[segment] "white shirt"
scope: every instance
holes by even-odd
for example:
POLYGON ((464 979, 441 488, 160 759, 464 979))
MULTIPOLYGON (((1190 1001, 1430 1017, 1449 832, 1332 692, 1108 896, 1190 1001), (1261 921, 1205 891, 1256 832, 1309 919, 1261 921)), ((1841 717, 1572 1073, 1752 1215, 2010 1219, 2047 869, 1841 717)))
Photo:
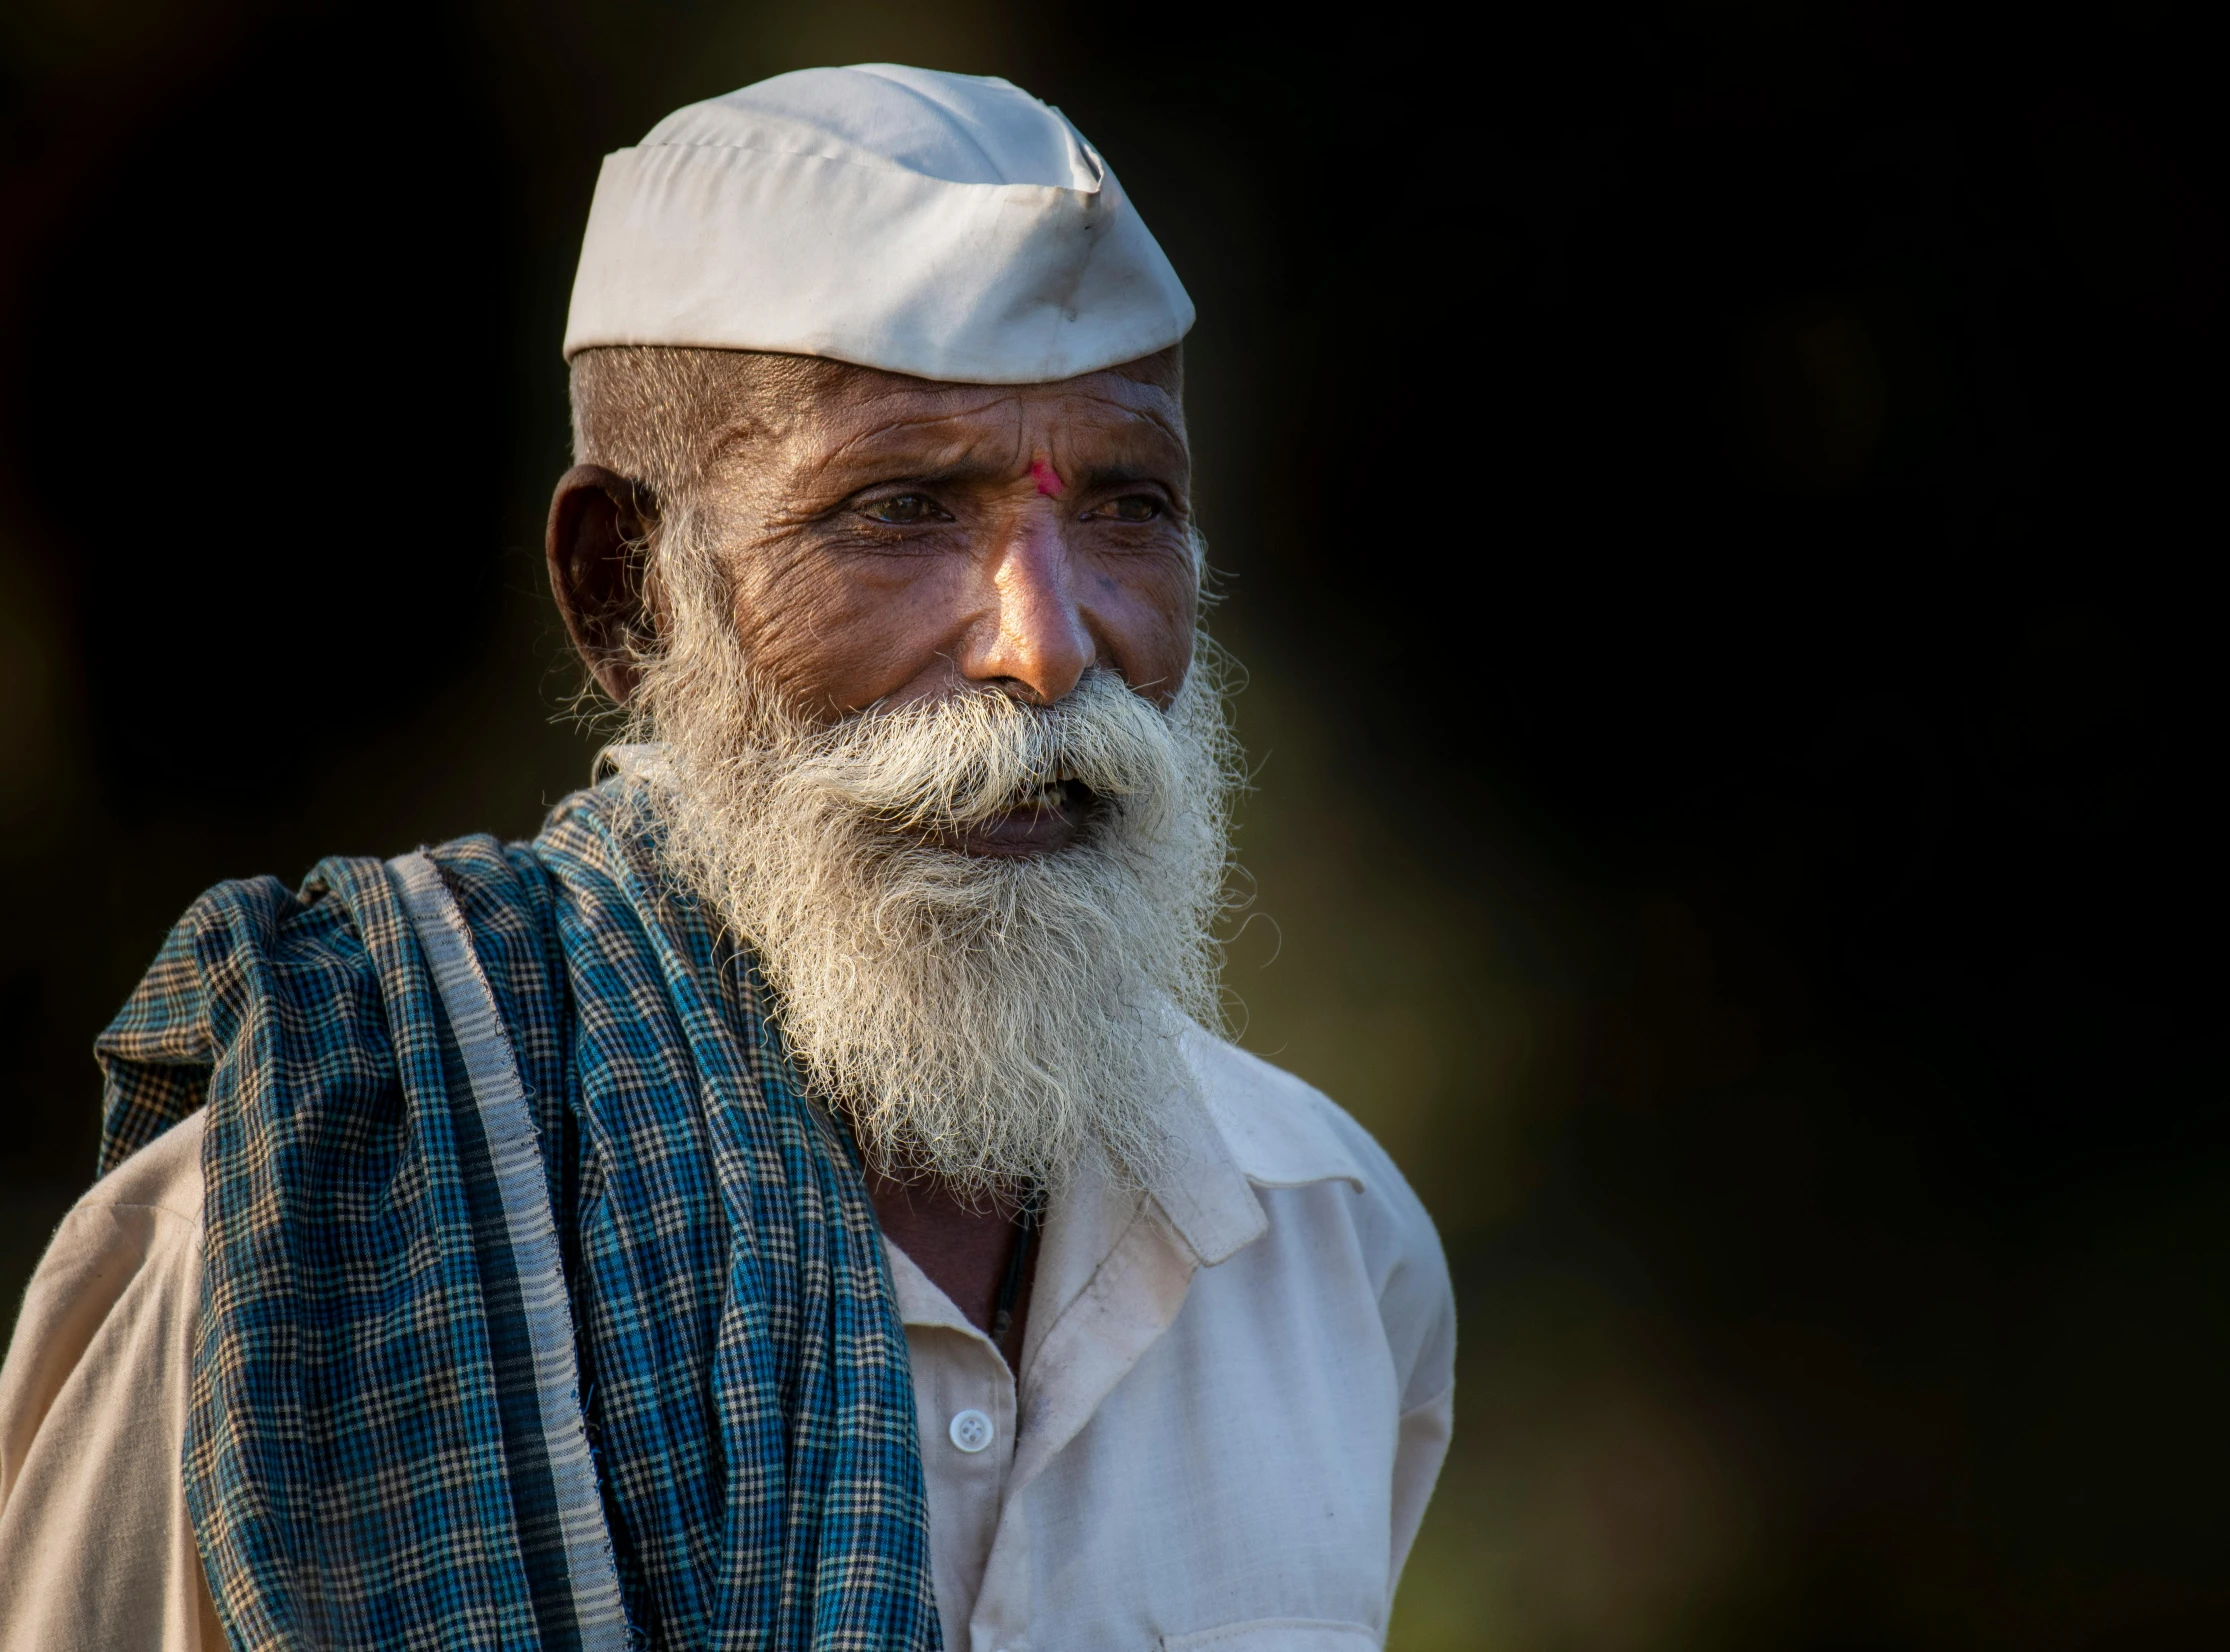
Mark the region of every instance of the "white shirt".
MULTIPOLYGON (((1177 1167, 1151 1199, 1088 1172, 1053 1207, 1044 1232, 1019 1385, 994 1347, 902 1251, 888 1250, 919 1408, 936 1595, 950 1652, 1363 1652, 1382 1643, 1394 1586, 1445 1453, 1452 1415, 1453 1301, 1433 1226, 1392 1163, 1347 1115, 1313 1088, 1230 1045, 1202 1037, 1189 1050, 1199 1093, 1177 1167)), ((0 1382, 0 1652, 135 1648, 211 1652, 221 1647, 184 1506, 180 1467, 201 1256, 200 1116, 195 1115, 105 1177, 66 1218, 30 1287, 0 1382)))

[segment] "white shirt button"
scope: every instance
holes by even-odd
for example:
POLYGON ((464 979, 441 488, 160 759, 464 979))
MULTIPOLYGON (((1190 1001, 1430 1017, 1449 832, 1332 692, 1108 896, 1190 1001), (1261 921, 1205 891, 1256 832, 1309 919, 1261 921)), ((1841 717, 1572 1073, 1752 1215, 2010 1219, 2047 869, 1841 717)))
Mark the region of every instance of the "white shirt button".
POLYGON ((982 1451, 992 1443, 995 1433, 995 1426, 991 1418, 980 1410, 969 1408, 960 1411, 954 1415, 949 1426, 949 1435, 954 1446, 963 1452, 972 1454, 982 1451))

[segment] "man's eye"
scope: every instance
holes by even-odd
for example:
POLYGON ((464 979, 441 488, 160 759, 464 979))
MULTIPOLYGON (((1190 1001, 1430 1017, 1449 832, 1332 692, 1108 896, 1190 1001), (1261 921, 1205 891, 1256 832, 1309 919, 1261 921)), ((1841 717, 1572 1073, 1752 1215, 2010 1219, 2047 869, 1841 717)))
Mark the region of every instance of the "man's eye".
POLYGON ((1093 514, 1128 523, 1142 523, 1156 520, 1161 514, 1160 502, 1149 495, 1128 495, 1116 498, 1099 507, 1093 514))
POLYGON ((910 492, 864 502, 858 507, 862 514, 879 523, 891 525, 908 525, 941 519, 946 515, 931 497, 923 494, 910 492))

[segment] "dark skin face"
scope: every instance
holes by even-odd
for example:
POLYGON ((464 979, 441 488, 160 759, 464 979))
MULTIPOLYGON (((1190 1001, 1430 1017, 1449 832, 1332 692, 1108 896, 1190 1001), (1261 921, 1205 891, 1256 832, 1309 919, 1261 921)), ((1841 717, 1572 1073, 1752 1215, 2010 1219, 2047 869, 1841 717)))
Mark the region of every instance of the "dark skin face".
MULTIPOLYGON (((772 360, 764 383, 715 441, 706 489, 728 565, 738 637, 767 680, 810 716, 828 719, 984 687, 1043 706, 1059 702, 1094 665, 1111 669, 1139 694, 1166 707, 1188 672, 1199 595, 1189 531, 1191 471, 1175 353, 1044 386, 945 385, 827 361, 772 360)), ((657 627, 631 572, 628 546, 654 531, 658 502, 630 479, 584 464, 559 480, 550 511, 547 547, 553 590, 575 645, 605 691, 623 704, 636 686, 623 641, 657 627)), ((970 1210, 931 1181, 902 1185, 874 1175, 869 1187, 886 1232, 984 1329, 1013 1244, 1012 1212, 970 1210)), ((955 845, 978 855, 1053 853, 1074 837, 1086 798, 1056 809, 1021 807, 955 845)), ((1005 1349, 1011 1361, 1022 1343, 1019 1311, 1005 1349)))

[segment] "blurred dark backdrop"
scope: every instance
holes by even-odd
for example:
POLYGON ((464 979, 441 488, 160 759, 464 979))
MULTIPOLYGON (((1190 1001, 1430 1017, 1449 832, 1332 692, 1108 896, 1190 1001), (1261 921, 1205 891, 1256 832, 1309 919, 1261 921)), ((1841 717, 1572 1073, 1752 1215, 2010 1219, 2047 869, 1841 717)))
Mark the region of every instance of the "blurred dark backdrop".
POLYGON ((566 463, 561 316, 596 162, 672 107, 793 66, 889 58, 1009 76, 1067 109, 1113 160, 1201 306, 1188 361, 1207 521, 1230 596, 1217 623, 1255 674, 1239 716, 1263 769, 1241 836, 1259 914, 1234 939, 1231 980, 1244 1041, 1327 1086, 1382 1135, 1443 1224, 1465 1309, 1458 1445, 1397 1614, 1397 1648, 2051 1648, 2225 1645, 2226 1150, 2210 699, 2224 363, 2223 97, 2197 6, 2137 0, 2070 13, 1797 0, 1510 8, 1471 16, 880 0, 813 6, 583 0, 16 0, 0 18, 0 1061, 0 1290, 9 1298, 92 1165, 97 1089, 87 1047, 190 897, 214 880, 482 829, 522 835, 587 769, 536 549, 545 488, 566 463))

